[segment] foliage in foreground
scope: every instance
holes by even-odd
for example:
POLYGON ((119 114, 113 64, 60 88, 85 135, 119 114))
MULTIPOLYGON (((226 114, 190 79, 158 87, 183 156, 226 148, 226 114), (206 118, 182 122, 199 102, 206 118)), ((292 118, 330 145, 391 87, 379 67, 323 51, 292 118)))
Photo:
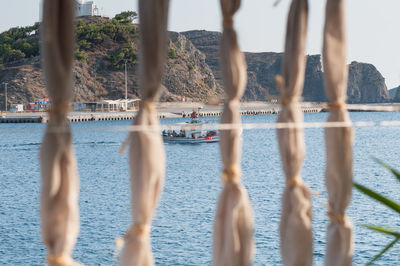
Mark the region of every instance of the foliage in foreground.
MULTIPOLYGON (((394 237, 394 240, 388 244, 375 256, 366 264, 370 265, 379 258, 400 240, 400 231, 394 230, 385 226, 363 225, 367 228, 374 231, 394 237)), ((360 184, 354 183, 355 188, 364 194, 376 200, 382 204, 393 210, 399 214, 400 214, 400 204, 360 184)), ((379 160, 375 159, 378 163, 391 172, 392 172, 395 177, 400 181, 400 173, 386 164, 379 160)))

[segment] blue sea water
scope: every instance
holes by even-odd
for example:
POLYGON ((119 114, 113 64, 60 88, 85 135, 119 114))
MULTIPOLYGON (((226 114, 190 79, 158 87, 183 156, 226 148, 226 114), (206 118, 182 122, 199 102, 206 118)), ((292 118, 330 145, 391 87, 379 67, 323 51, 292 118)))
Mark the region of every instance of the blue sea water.
MULTIPOLYGON (((165 187, 154 220, 152 230, 152 247, 157 265, 211 265, 212 230, 215 208, 221 188, 220 176, 221 166, 218 144, 182 145, 165 145, 167 160, 165 187)), ((81 183, 80 192, 80 204, 81 230, 73 255, 75 259, 87 265, 116 265, 118 261, 115 251, 114 239, 122 235, 131 224, 130 207, 129 173, 127 154, 121 155, 118 150, 127 133, 118 128, 129 125, 130 121, 73 122, 72 127, 81 183)), ((0 124, 0 265, 43 265, 46 251, 41 241, 39 212, 40 170, 38 154, 45 126, 41 124, 0 124)), ((284 182, 276 138, 276 130, 244 130, 243 135, 243 155, 242 160, 243 182, 249 193, 255 216, 255 230, 256 252, 254 265, 281 265, 278 228, 280 216, 281 198, 284 182)), ((400 200, 400 183, 389 173, 372 160, 373 155, 400 170, 400 127, 366 127, 355 129, 354 160, 354 179, 396 200, 400 200)), ((314 265, 323 265, 327 224, 326 209, 327 195, 324 183, 325 153, 323 129, 305 129, 306 143, 306 156, 302 176, 312 189, 321 194, 313 198, 314 265)), ((400 217, 396 214, 354 190, 353 197, 348 212, 354 224, 355 248, 354 265, 364 264, 385 246, 392 238, 364 229, 361 224, 391 225, 400 226, 400 217)), ((351 113, 352 121, 369 121, 400 120, 400 113, 361 113, 351 113)), ((378 261, 376 265, 400 265, 400 245, 396 245, 378 261)), ((243 123, 256 123, 275 122, 277 115, 243 116, 243 123)), ((305 121, 326 121, 327 113, 305 114, 305 121)), ((180 122, 185 119, 163 119, 164 124, 180 122)))

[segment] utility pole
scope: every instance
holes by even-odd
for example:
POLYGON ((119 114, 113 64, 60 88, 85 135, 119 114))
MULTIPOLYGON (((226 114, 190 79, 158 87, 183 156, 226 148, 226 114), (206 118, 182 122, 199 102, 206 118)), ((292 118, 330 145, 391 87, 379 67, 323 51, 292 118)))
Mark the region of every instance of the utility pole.
POLYGON ((127 104, 128 104, 127 97, 127 62, 125 59, 125 111, 129 110, 128 109, 127 104))
POLYGON ((4 83, 5 85, 5 112, 7 112, 7 87, 8 83, 4 83))

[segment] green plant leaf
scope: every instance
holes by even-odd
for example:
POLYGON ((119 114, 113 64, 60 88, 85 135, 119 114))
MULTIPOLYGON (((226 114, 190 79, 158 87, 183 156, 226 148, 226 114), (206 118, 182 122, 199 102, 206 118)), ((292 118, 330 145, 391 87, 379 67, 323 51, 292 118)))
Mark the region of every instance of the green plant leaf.
POLYGON ((388 207, 394 210, 399 213, 400 213, 400 205, 397 203, 377 193, 362 185, 355 183, 354 184, 354 185, 358 190, 372 198, 382 203, 388 207))
POLYGON ((400 232, 396 232, 391 230, 391 229, 385 227, 369 225, 362 225, 365 227, 372 230, 382 233, 394 236, 397 238, 400 238, 400 232))
POLYGON ((374 160, 379 164, 393 173, 398 180, 399 182, 400 180, 400 173, 396 170, 388 165, 382 161, 374 157, 374 160))
POLYGON ((398 238, 395 239, 391 242, 379 253, 370 261, 365 265, 372 265, 372 263, 378 259, 380 257, 396 243, 400 240, 399 236, 398 238))

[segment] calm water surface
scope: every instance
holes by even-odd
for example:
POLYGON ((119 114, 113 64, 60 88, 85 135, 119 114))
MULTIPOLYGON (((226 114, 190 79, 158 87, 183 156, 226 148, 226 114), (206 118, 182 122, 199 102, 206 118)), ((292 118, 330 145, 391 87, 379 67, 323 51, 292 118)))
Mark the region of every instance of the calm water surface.
MULTIPOLYGON (((221 187, 220 177, 221 165, 218 144, 196 145, 165 145, 168 160, 164 191, 153 222, 152 247, 157 265, 211 265, 212 227, 216 203, 221 187)), ((130 121, 74 122, 72 127, 81 183, 80 202, 81 230, 73 256, 77 260, 87 265, 116 265, 118 260, 115 254, 114 239, 122 235, 131 223, 130 208, 130 198, 127 156, 118 153, 119 148, 127 133, 117 129, 121 126, 130 125, 130 121)), ((38 153, 45 126, 41 124, 0 124, 0 265, 43 265, 46 252, 41 241, 39 213, 40 171, 38 153)), ((256 252, 254 265, 281 265, 278 233, 281 195, 284 183, 276 139, 275 130, 246 130, 243 134, 243 154, 242 163, 244 184, 248 190, 255 214, 255 230, 256 252)), ((400 170, 400 127, 369 127, 357 128, 354 149, 354 179, 398 201, 400 184, 372 160, 373 155, 400 170)), ((325 155, 323 129, 306 129, 306 158, 302 174, 304 179, 320 195, 313 198, 314 265, 323 265, 327 219, 325 206, 327 197, 324 181, 325 155)), ((348 214, 352 218, 355 229, 355 246, 354 265, 364 264, 392 239, 364 229, 361 224, 393 225, 400 226, 398 215, 354 191, 348 214)), ((365 121, 400 120, 400 113, 351 113, 353 121, 365 121)), ((376 264, 382 265, 400 265, 400 245, 397 245, 376 264)), ((273 122, 278 118, 274 115, 244 116, 243 123, 273 122)), ((326 121, 327 113, 305 114, 306 121, 326 121)), ((181 123, 185 119, 163 119, 162 123, 181 123)))

